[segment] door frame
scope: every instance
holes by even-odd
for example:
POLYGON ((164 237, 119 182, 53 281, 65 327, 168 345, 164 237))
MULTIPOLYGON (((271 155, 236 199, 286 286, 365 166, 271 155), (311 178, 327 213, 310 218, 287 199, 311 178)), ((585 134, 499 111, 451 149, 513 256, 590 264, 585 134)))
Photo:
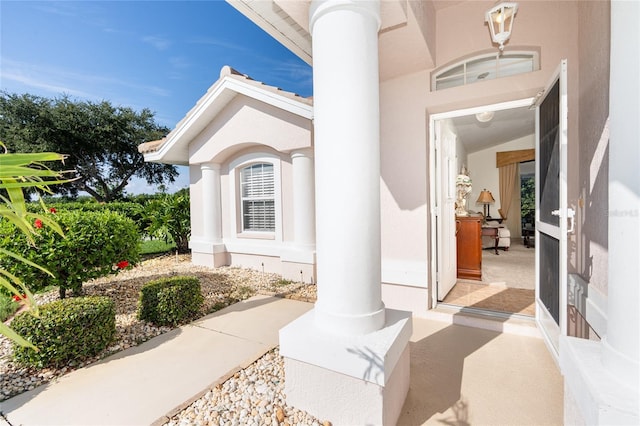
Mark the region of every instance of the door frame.
POLYGON ((440 257, 439 254, 442 250, 442 244, 439 237, 442 233, 440 221, 437 220, 442 204, 441 196, 444 185, 439 179, 440 171, 436 169, 436 125, 436 121, 444 119, 476 114, 488 110, 497 111, 525 107, 530 107, 535 101, 535 97, 528 97, 515 100, 469 108, 449 111, 440 113, 430 114, 429 120, 429 204, 432 207, 429 209, 431 228, 430 243, 430 250, 431 252, 429 282, 431 291, 430 308, 433 309, 440 303, 437 299, 438 293, 437 289, 440 257))

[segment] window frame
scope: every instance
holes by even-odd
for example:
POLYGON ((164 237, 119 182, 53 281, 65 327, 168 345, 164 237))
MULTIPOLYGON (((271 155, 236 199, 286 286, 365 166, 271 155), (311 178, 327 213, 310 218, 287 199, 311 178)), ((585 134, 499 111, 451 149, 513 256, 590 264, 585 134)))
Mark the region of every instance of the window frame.
MULTIPOLYGON (((540 70, 540 52, 537 50, 510 50, 502 53, 493 51, 487 52, 457 60, 453 63, 436 69, 431 73, 431 91, 434 92, 456 87, 466 86, 472 84, 484 81, 494 80, 511 76, 519 75, 540 70), (500 67, 500 62, 510 58, 515 58, 520 56, 527 56, 527 58, 521 58, 520 62, 531 62, 531 71, 514 72, 505 72, 505 66, 500 67), (462 79, 461 83, 439 88, 437 86, 447 80, 460 79, 462 79), (480 72, 477 70, 468 70, 469 65, 474 63, 486 71, 480 72), (458 67, 462 68, 460 72, 442 77, 444 74, 450 73, 458 67), (477 78, 485 72, 488 73, 487 77, 479 79, 477 78), (469 75, 477 77, 469 81, 469 75), (490 77, 493 71, 494 76, 490 77)), ((507 67, 514 65, 508 64, 507 67)))
POLYGON ((230 214, 234 238, 242 239, 246 238, 253 239, 282 241, 282 205, 281 200, 282 196, 281 185, 281 160, 279 156, 273 154, 261 152, 257 152, 240 156, 229 163, 229 175, 230 183, 229 187, 230 201, 230 214), (242 170, 257 164, 270 164, 273 168, 273 194, 275 221, 275 228, 273 231, 265 230, 245 230, 244 227, 242 184, 241 174, 242 170))
POLYGON ((269 162, 256 162, 244 166, 239 169, 240 199, 240 209, 242 232, 275 232, 275 177, 273 164, 269 162), (257 225, 262 222, 263 226, 251 226, 251 222, 257 225), (251 212, 247 210, 252 208, 248 206, 254 206, 251 212), (256 211, 262 209, 262 213, 256 211), (262 208, 258 207, 262 203, 262 208))

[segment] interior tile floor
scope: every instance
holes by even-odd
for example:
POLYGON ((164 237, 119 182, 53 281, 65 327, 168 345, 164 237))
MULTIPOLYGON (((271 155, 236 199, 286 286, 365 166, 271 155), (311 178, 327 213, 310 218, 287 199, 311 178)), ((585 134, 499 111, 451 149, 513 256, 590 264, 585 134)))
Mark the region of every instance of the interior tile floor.
POLYGON ((452 290, 448 293, 443 302, 449 304, 458 306, 489 310, 508 313, 514 313, 532 316, 535 314, 534 298, 535 297, 534 290, 511 288, 501 285, 487 284, 462 280, 458 280, 452 290))
POLYGON ((512 314, 535 316, 534 265, 534 250, 527 248, 519 241, 513 239, 509 251, 500 251, 500 255, 495 255, 492 250, 484 250, 482 268, 483 280, 479 281, 458 279, 455 285, 445 298, 444 303, 457 306, 488 310, 512 314))

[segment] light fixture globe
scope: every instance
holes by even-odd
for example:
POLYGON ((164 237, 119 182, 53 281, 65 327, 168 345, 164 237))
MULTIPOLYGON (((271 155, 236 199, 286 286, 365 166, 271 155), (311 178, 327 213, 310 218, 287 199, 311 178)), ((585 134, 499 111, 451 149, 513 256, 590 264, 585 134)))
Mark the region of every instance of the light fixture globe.
POLYGON ((495 113, 492 111, 483 111, 479 113, 474 114, 477 121, 482 123, 486 123, 492 120, 494 116, 495 113))
POLYGON ((501 2, 487 11, 485 14, 485 22, 488 23, 491 35, 492 41, 499 44, 500 51, 504 51, 504 43, 510 38, 514 17, 518 9, 518 4, 514 2, 501 2))

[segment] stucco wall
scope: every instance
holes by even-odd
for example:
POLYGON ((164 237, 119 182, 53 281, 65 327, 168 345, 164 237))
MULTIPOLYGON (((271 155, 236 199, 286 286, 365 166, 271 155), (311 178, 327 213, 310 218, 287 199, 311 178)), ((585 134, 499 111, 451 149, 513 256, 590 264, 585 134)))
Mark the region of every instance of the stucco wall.
POLYGON ((189 145, 189 156, 191 164, 209 162, 222 163, 238 151, 254 144, 266 145, 280 152, 288 152, 292 150, 311 146, 310 134, 311 130, 311 121, 255 99, 238 94, 189 145))
POLYGON ((425 125, 426 119, 423 94, 427 92, 428 88, 424 73, 417 73, 382 83, 380 93, 381 119, 381 208, 383 278, 385 282, 386 269, 400 268, 412 271, 414 277, 401 283, 424 286, 427 280, 427 250, 428 244, 427 221, 429 213, 427 207, 428 164, 427 159, 428 138, 425 125), (403 265, 390 266, 389 261, 403 261, 403 265))
POLYGON ((608 219, 608 141, 599 142, 609 111, 609 95, 610 1, 598 1, 596 2, 580 2, 579 13, 579 40, 580 74, 579 89, 580 101, 579 106, 581 118, 579 132, 580 138, 579 183, 583 208, 579 208, 578 232, 580 237, 579 244, 581 255, 577 258, 576 270, 589 284, 606 294, 607 289, 608 255, 607 227, 608 219))

